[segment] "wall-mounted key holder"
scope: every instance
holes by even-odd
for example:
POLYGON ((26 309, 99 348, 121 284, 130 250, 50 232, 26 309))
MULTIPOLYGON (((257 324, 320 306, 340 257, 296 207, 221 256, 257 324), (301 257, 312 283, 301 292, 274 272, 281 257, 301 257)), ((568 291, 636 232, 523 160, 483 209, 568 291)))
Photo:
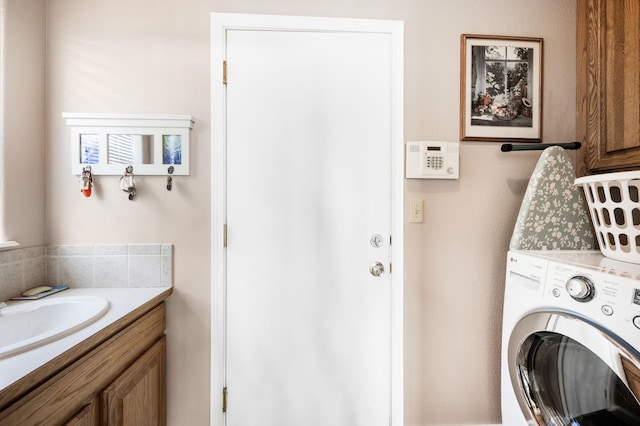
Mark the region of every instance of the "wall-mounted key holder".
POLYGON ((71 130, 71 144, 72 174, 80 175, 85 167, 91 166, 93 175, 121 175, 123 166, 130 165, 135 166, 137 175, 166 175, 168 165, 173 167, 172 175, 189 175, 190 132, 194 123, 190 115, 151 115, 68 113, 62 114, 71 130))

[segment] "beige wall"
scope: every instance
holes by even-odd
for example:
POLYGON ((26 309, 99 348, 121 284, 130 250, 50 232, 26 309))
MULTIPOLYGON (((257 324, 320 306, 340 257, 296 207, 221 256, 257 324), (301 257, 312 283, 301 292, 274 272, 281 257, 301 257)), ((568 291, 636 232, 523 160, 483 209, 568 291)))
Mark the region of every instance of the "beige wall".
MULTIPOLYGON (((213 0, 111 0, 107 1, 57 0, 48 2, 48 35, 46 137, 46 240, 47 244, 168 242, 175 244, 174 293, 168 304, 168 416, 170 425, 206 425, 209 419, 210 271, 210 182, 209 15, 210 11, 391 19, 405 20, 405 139, 458 140, 459 78, 459 39, 461 32, 544 37, 544 141, 569 141, 575 133, 575 0, 485 0, 367 0, 213 0), (191 114, 193 118, 191 177, 176 177, 173 192, 166 192, 163 177, 140 177, 138 199, 131 203, 118 188, 118 177, 96 177, 96 194, 87 200, 80 194, 77 178, 69 172, 69 131, 60 115, 65 112, 94 112, 191 114)), ((478 424, 499 422, 499 353, 502 292, 506 249, 526 183, 539 153, 501 153, 497 143, 462 143, 460 180, 453 181, 406 181, 406 199, 425 199, 425 224, 406 224, 405 345, 406 425, 478 424)))
POLYGON ((45 237, 44 182, 45 173, 44 150, 45 128, 45 0, 0 0, 0 33, 2 37, 0 48, 3 58, 0 71, 0 140, 0 155, 6 159, 0 169, 0 215, 2 219, 0 229, 0 240, 14 240, 25 246, 42 245, 45 237))

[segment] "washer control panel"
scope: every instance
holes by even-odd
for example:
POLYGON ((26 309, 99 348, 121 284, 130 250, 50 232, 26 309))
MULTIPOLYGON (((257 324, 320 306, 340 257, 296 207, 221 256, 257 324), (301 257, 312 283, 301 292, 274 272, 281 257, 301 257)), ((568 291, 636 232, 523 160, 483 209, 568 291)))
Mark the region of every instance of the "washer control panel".
POLYGON ((509 306, 505 305, 506 312, 520 314, 520 309, 524 312, 545 311, 553 312, 559 310, 596 325, 603 330, 608 330, 633 347, 640 348, 640 265, 630 264, 611 260, 604 257, 598 252, 546 252, 510 251, 507 260, 507 272, 505 290, 505 300, 518 301, 509 306))
POLYGON ((636 336, 640 327, 640 280, 611 274, 605 272, 565 263, 550 261, 545 282, 544 297, 554 300, 553 304, 572 310, 584 316, 602 320, 604 325, 609 321, 619 324, 625 324, 636 336))
MULTIPOLYGON (((634 288, 633 291, 633 304, 636 305, 640 305, 640 288, 634 288)), ((634 316, 633 320, 633 324, 639 329, 640 329, 640 312, 638 315, 634 316)))

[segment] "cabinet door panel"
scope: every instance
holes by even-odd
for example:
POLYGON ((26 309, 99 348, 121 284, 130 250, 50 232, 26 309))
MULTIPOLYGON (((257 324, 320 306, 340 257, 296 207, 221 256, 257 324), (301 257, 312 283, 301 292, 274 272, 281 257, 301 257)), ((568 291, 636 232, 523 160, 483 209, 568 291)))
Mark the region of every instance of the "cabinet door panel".
POLYGON ((640 167, 640 41, 638 37, 640 30, 640 7, 637 0, 577 0, 577 90, 578 100, 577 138, 587 146, 578 153, 582 158, 579 167, 579 174, 630 169, 640 167))
POLYGON ((637 0, 606 0, 604 10, 605 27, 602 34, 601 55, 604 59, 602 74, 604 84, 601 89, 606 117, 606 123, 605 154, 613 153, 622 150, 640 146, 638 136, 640 132, 640 118, 639 108, 640 94, 638 90, 640 81, 639 76, 640 68, 638 64, 639 53, 638 38, 638 7, 637 0))
POLYGON ((165 372, 165 353, 166 339, 164 336, 156 343, 109 386, 101 393, 102 407, 102 424, 113 426, 150 426, 165 425, 166 421, 165 408, 165 389, 166 385, 165 372))

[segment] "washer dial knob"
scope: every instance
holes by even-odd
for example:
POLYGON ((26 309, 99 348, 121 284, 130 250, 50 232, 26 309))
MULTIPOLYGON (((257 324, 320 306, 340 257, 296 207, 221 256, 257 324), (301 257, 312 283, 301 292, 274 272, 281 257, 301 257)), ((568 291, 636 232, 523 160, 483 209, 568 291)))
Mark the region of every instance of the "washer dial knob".
POLYGON ((586 277, 582 276, 574 276, 567 281, 566 285, 566 289, 570 296, 574 299, 580 302, 587 302, 591 300, 595 297, 595 286, 591 280, 586 277))

